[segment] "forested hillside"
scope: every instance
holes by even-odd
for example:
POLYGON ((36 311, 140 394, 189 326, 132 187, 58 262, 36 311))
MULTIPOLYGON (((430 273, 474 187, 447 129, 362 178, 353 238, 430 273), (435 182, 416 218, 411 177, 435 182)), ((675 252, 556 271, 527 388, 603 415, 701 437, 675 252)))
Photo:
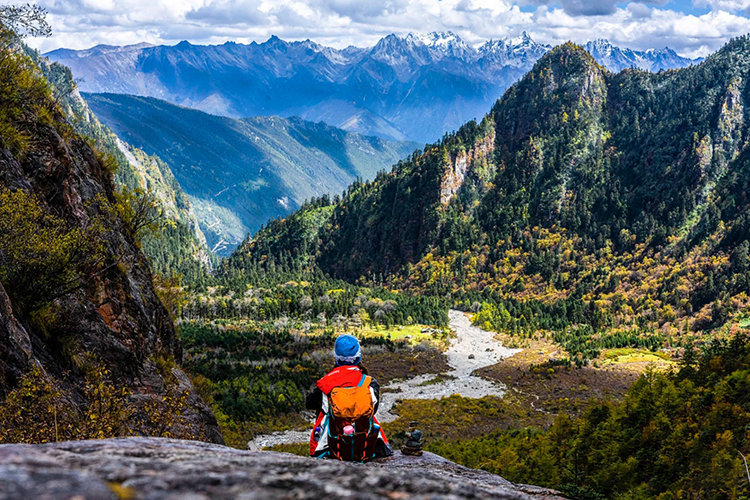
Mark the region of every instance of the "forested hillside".
POLYGON ((181 275, 188 282, 204 281, 212 265, 205 237, 200 228, 192 204, 181 188, 168 165, 157 156, 151 156, 121 140, 95 116, 81 96, 69 68, 41 57, 33 50, 26 51, 41 70, 68 121, 78 133, 90 139, 93 146, 107 155, 107 161, 111 163, 120 196, 141 200, 141 207, 154 213, 153 231, 143 231, 142 242, 144 252, 149 258, 153 270, 165 276, 181 275))
POLYGON ((84 94, 85 99, 97 115, 125 140, 151 154, 157 155, 169 164, 183 189, 190 197, 210 247, 220 254, 228 254, 251 232, 255 231, 268 219, 286 214, 300 206, 305 199, 341 190, 357 178, 370 179, 379 171, 388 167, 414 150, 417 144, 406 142, 393 142, 348 132, 320 123, 316 124, 295 118, 259 117, 239 120, 211 115, 156 99, 114 94, 84 94))
POLYGON ((712 500, 747 499, 750 488, 742 454, 748 452, 748 427, 750 423, 750 405, 748 401, 750 352, 747 333, 726 341, 712 341, 700 354, 690 351, 675 373, 648 372, 634 383, 621 403, 595 402, 579 419, 561 414, 548 430, 526 429, 493 433, 479 438, 450 443, 436 442, 429 447, 432 451, 470 467, 478 467, 502 475, 512 481, 529 482, 559 489, 580 500, 627 500, 700 498, 712 500))
POLYGON ((52 87, 32 59, 24 55, 16 28, 48 30, 41 8, 30 5, 0 8, 0 200, 0 429, 0 442, 46 442, 119 435, 179 436, 222 442, 215 418, 176 363, 181 361, 182 351, 172 319, 157 293, 153 274, 139 242, 148 214, 138 210, 138 198, 123 196, 114 183, 114 162, 95 149, 69 124, 52 87))
MULTIPOLYGON (((232 290, 296 279, 338 279, 397 292, 400 297, 440 297, 431 307, 451 306, 474 312, 473 322, 515 343, 542 346, 534 365, 500 363, 480 373, 512 386, 495 421, 507 419, 515 397, 530 397, 529 411, 518 413, 510 430, 470 439, 445 434, 448 406, 406 405, 399 409, 437 438, 427 448, 464 464, 497 472, 516 481, 552 486, 578 499, 747 499, 747 480, 741 453, 748 453, 747 347, 750 228, 750 152, 747 148, 750 62, 750 37, 735 39, 699 66, 656 74, 631 70, 612 75, 581 48, 569 43, 551 50, 519 83, 511 87, 479 124, 471 122, 367 183, 354 183, 341 196, 316 198, 286 218, 274 220, 247 241, 221 266, 219 278, 232 290), (596 400, 591 388, 621 354, 638 352, 680 359, 679 369, 666 372, 647 370, 619 401, 596 400), (550 428, 526 427, 528 419, 557 416, 550 428), (543 394, 522 392, 528 386, 543 394), (438 410, 442 419, 429 419, 438 410)), ((451 407, 465 405, 475 427, 487 411, 455 397, 451 407)))
POLYGON ((668 342, 721 326, 748 306, 748 187, 750 172, 745 146, 750 39, 737 38, 698 67, 655 74, 632 69, 611 75, 580 47, 569 44, 554 49, 502 97, 480 124, 470 123, 367 183, 354 183, 342 197, 316 199, 288 218, 271 222, 238 250, 223 268, 224 276, 235 281, 262 279, 270 273, 323 273, 353 281, 360 280, 418 293, 449 295, 459 307, 482 309, 476 320, 491 328, 527 333, 539 328, 558 331, 573 358, 593 357, 601 345, 617 344, 619 338, 662 336, 668 342))

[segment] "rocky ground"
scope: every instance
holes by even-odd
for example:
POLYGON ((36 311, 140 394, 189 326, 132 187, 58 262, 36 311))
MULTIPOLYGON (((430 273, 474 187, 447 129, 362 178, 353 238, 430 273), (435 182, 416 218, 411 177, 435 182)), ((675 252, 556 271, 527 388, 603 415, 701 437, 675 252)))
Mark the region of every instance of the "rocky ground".
POLYGON ((468 469, 429 453, 421 457, 409 457, 398 454, 392 458, 364 465, 300 457, 284 453, 244 451, 207 443, 155 438, 121 438, 105 440, 68 442, 39 445, 0 445, 0 500, 32 499, 59 500, 113 499, 198 500, 213 498, 269 499, 381 499, 465 499, 561 499, 553 491, 529 486, 515 485, 498 476, 482 471, 468 469))

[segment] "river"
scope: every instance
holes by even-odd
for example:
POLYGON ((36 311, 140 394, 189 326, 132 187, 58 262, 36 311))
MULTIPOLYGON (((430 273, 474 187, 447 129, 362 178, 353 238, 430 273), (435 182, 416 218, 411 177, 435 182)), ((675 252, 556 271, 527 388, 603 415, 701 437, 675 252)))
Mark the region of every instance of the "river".
MULTIPOLYGON (((479 398, 487 396, 503 396, 506 389, 504 385, 472 375, 475 370, 492 365, 520 351, 519 349, 510 349, 494 338, 494 334, 474 326, 463 312, 452 309, 449 313, 449 326, 456 334, 446 352, 448 363, 452 369, 442 380, 429 384, 439 374, 425 374, 406 380, 399 380, 385 386, 378 411, 378 419, 384 423, 390 422, 399 417, 392 411, 394 406, 399 400, 420 399, 439 399, 456 394, 469 398, 479 398)), ((279 444, 303 443, 309 440, 310 430, 294 430, 258 436, 247 444, 249 450, 258 450, 279 444)))

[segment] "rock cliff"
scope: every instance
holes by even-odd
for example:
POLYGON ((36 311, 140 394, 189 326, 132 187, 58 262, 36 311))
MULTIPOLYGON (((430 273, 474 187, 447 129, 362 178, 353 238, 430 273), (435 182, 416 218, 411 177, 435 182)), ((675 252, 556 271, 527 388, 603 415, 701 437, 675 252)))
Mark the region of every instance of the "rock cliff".
POLYGON ((441 205, 447 205, 453 199, 463 185, 468 172, 473 170, 475 175, 483 166, 485 170, 494 169, 494 161, 492 157, 495 149, 495 130, 490 128, 489 132, 477 139, 474 145, 468 151, 461 149, 450 156, 443 179, 441 183, 441 205))
POLYGON ((429 453, 421 457, 404 456, 397 453, 394 457, 363 465, 305 458, 283 453, 245 451, 199 442, 152 438, 125 438, 97 441, 81 441, 39 445, 0 445, 0 500, 13 500, 22 498, 69 499, 105 499, 109 498, 176 499, 238 498, 249 499, 377 499, 381 498, 400 499, 454 499, 563 500, 556 492, 536 487, 514 484, 487 472, 468 469, 429 453))
MULTIPOLYGON (((6 137, 0 136, 0 187, 30 194, 43 212, 61 219, 70 230, 89 227, 109 209, 106 226, 100 237, 101 264, 88 274, 80 285, 46 300, 45 314, 11 301, 18 289, 0 286, 0 402, 16 387, 23 376, 34 367, 45 380, 51 380, 63 399, 62 410, 80 417, 90 405, 84 387, 93 363, 102 367, 111 382, 128 395, 128 407, 135 408, 134 419, 147 402, 158 405, 169 391, 182 397, 176 431, 218 442, 222 441, 215 418, 193 389, 188 379, 175 364, 180 362, 182 352, 171 318, 155 292, 150 269, 131 229, 116 212, 117 201, 112 175, 101 158, 84 139, 73 132, 57 108, 44 100, 45 114, 26 101, 12 127, 30 139, 25 150, 12 152, 6 137)), ((151 433, 146 429, 125 423, 135 433, 151 433)), ((54 434, 38 440, 55 440, 54 434)))

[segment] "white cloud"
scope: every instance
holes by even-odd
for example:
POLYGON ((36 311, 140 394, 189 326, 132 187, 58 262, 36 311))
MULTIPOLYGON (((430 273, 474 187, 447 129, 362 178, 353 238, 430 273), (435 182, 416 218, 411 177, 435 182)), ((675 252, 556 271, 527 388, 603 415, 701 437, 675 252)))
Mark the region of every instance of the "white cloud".
POLYGON ((720 10, 732 12, 743 11, 747 11, 750 7, 750 0, 694 0, 692 3, 698 7, 707 7, 716 10, 720 10))
POLYGON ((626 11, 627 10, 634 19, 643 19, 651 17, 652 13, 652 9, 648 6, 642 3, 635 2, 628 4, 626 11))
POLYGON ((570 40, 581 43, 598 38, 608 38, 614 43, 636 49, 669 46, 683 55, 694 57, 717 49, 730 38, 750 32, 750 21, 747 16, 750 0, 693 0, 695 7, 709 7, 708 13, 698 16, 674 10, 669 0, 643 0, 636 2, 570 0, 37 0, 49 11, 54 33, 51 39, 31 40, 31 44, 45 51, 59 47, 84 48, 100 43, 119 45, 144 41, 155 43, 174 44, 185 38, 193 43, 210 43, 263 41, 273 34, 292 40, 309 38, 323 44, 341 47, 351 44, 362 46, 373 45, 380 38, 392 32, 399 34, 450 29, 473 45, 490 38, 506 38, 527 30, 537 41, 556 44, 570 40))

